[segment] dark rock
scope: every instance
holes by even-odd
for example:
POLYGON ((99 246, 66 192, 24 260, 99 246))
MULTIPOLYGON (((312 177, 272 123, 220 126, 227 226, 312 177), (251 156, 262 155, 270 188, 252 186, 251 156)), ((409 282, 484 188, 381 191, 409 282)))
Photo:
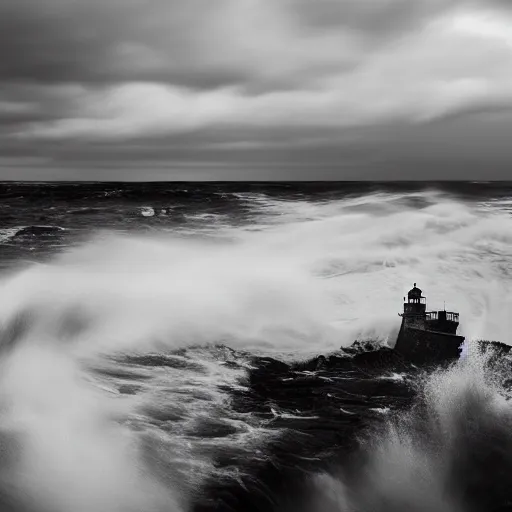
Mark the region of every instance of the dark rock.
POLYGON ((376 350, 368 352, 363 352, 353 357, 353 364, 359 368, 373 371, 385 369, 410 369, 410 367, 397 352, 392 349, 385 347, 383 347, 376 350))
POLYGON ((349 347, 342 347, 341 350, 345 353, 354 355, 378 350, 383 347, 381 342, 376 340, 357 340, 349 347))
POLYGON ((17 231, 13 238, 31 237, 50 236, 60 233, 65 230, 58 226, 50 226, 35 225, 31 226, 25 227, 17 231))

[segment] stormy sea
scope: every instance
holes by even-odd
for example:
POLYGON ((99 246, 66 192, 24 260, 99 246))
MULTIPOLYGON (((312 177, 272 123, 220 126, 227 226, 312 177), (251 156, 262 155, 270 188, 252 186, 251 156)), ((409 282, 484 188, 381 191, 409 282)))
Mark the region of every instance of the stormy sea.
POLYGON ((0 185, 0 511, 5 512, 483 512, 512 511, 512 361, 508 355, 512 318, 512 183, 4 183, 0 185), (466 340, 459 360, 443 366, 415 366, 396 356, 393 348, 400 325, 404 297, 415 282, 425 293, 429 309, 460 312, 459 332, 466 340))

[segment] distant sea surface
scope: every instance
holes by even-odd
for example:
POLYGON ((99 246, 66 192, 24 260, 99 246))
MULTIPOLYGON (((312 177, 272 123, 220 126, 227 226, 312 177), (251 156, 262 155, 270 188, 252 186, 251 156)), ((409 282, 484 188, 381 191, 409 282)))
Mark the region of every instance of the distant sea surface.
POLYGON ((473 349, 481 339, 512 344, 512 183, 16 183, 0 183, 0 510, 15 512, 153 512, 260 511, 307 512, 512 511, 512 408, 509 401, 512 378, 507 355, 497 364, 473 349), (396 338, 404 297, 415 282, 422 289, 430 308, 460 312, 459 333, 467 338, 461 360, 447 368, 430 371, 395 362, 390 354, 396 338))

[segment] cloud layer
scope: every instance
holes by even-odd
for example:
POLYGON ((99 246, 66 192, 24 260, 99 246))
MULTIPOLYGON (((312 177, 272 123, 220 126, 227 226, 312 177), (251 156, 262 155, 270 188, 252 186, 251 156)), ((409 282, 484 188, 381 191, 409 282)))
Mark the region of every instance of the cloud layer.
MULTIPOLYGON (((393 154, 401 146, 392 133, 422 133, 427 125, 460 116, 486 130, 491 118, 493 129, 500 129, 512 106, 512 5, 506 0, 168 0, 8 0, 0 4, 0 148, 5 158, 42 158, 46 165, 84 161, 84 154, 92 150, 97 156, 96 164, 121 158, 128 148, 138 147, 141 161, 154 149, 161 162, 179 160, 180 153, 187 152, 187 162, 201 150, 206 158, 221 161, 232 158, 230 151, 235 151, 242 162, 258 149, 344 147, 346 156, 358 145, 393 154)), ((448 132, 446 137, 457 139, 457 132, 448 132)), ((451 151, 454 156, 461 149, 456 144, 451 151)))

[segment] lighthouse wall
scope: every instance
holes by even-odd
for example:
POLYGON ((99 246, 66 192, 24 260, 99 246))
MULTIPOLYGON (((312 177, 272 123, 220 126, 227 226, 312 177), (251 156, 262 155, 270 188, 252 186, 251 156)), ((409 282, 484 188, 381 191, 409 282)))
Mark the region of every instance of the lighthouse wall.
POLYGON ((394 349, 407 359, 414 363, 435 362, 459 359, 461 347, 465 337, 425 330, 406 326, 403 321, 394 349))
POLYGON ((425 313, 421 314, 404 314, 403 319, 403 323, 405 326, 410 328, 425 329, 426 325, 425 313))

